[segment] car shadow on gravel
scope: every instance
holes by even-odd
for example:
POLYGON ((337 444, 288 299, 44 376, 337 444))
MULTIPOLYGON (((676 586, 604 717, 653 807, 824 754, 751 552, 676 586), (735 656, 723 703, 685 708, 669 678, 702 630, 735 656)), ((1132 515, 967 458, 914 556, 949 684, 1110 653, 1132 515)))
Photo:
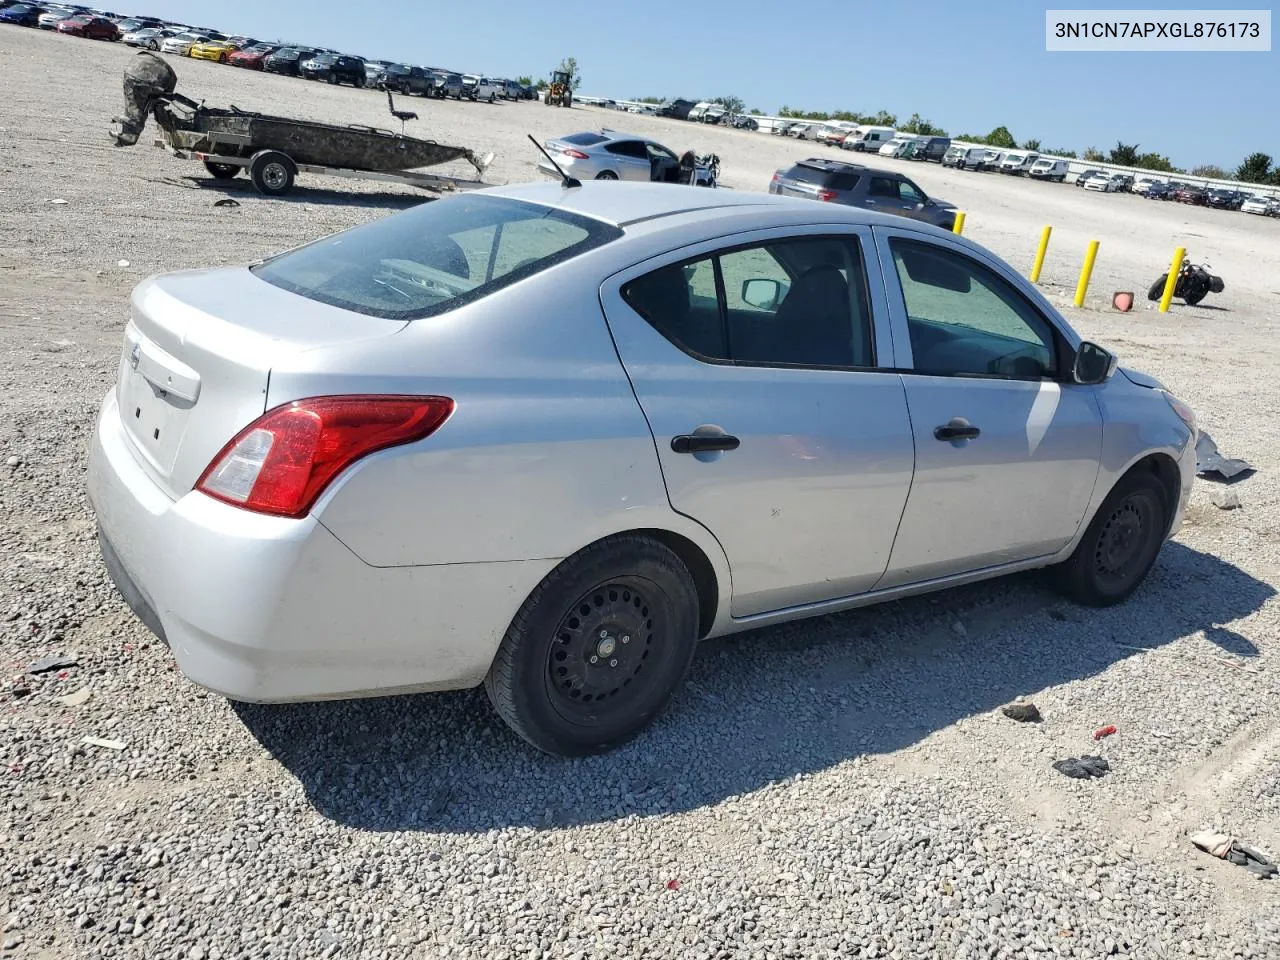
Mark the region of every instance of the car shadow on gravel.
POLYGON ((968 716, 989 712, 1017 697, 1100 673, 1114 663, 1188 636, 1208 654, 1256 655, 1252 642, 1225 626, 1260 609, 1276 592, 1270 585, 1213 556, 1170 542, 1143 588, 1125 604, 1099 611, 1066 604, 1031 574, 706 642, 700 649, 688 680, 660 720, 636 741, 608 755, 576 760, 547 757, 526 746, 500 724, 481 691, 286 706, 232 705, 250 732, 299 781, 318 813, 340 824, 373 831, 463 832, 508 827, 547 828, 690 810, 863 755, 894 752, 968 716))
POLYGON ((246 180, 221 181, 197 177, 184 177, 185 185, 201 190, 219 198, 229 197, 241 203, 248 201, 297 203, 395 210, 404 210, 438 198, 429 193, 413 194, 394 192, 354 192, 296 184, 286 195, 274 197, 263 196, 246 180))

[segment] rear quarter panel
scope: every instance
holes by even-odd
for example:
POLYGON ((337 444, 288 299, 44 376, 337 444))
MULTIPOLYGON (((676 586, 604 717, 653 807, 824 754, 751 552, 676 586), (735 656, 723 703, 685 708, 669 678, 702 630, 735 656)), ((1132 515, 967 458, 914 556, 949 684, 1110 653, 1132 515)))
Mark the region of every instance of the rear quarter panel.
POLYGON ((429 394, 450 396, 457 403, 453 416, 432 436, 422 442, 373 455, 345 472, 314 508, 321 522, 368 564, 391 566, 562 558, 607 535, 650 526, 681 533, 701 545, 728 585, 727 566, 714 538, 670 509, 651 434, 612 344, 598 299, 599 274, 590 254, 443 316, 413 321, 400 333, 377 341, 305 353, 272 370, 269 406, 305 396, 347 393, 429 394))

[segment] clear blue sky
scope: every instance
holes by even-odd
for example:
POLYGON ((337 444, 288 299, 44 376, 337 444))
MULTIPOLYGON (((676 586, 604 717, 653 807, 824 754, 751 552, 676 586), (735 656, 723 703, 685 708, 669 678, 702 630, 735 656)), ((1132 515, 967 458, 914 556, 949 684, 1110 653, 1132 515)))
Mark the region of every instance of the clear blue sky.
MULTIPOLYGON (((1213 162, 1233 170, 1247 153, 1260 150, 1280 159, 1277 91, 1280 87, 1280 53, 1046 53, 1045 9, 1102 8, 1106 4, 1009 0, 900 0, 896 2, 705 0, 686 3, 582 2, 575 0, 466 0, 449 4, 415 0, 118 0, 119 8, 233 32, 331 47, 361 55, 505 76, 545 76, 565 56, 577 57, 585 94, 621 98, 642 96, 737 97, 769 114, 783 105, 815 110, 891 111, 904 121, 913 111, 951 132, 984 133, 1003 123, 1020 142, 1035 136, 1047 147, 1110 149, 1118 139, 1168 156, 1180 168, 1213 162)), ((1183 5, 1199 9, 1261 7, 1261 3, 1197 1, 1183 5)))

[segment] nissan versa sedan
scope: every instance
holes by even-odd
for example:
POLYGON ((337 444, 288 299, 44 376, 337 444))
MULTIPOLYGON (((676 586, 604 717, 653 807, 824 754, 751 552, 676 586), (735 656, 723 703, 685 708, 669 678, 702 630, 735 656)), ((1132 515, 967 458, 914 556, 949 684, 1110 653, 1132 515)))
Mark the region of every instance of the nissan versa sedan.
POLYGON ((838 205, 669 185, 538 183, 448 197, 245 266, 153 276, 134 290, 116 384, 103 402, 92 443, 88 483, 106 563, 122 594, 194 682, 239 701, 289 701, 484 686, 500 717, 537 748, 567 756, 601 751, 627 740, 651 722, 685 674, 698 640, 1044 566, 1069 597, 1088 605, 1116 604, 1137 589, 1182 518, 1194 477, 1196 426, 1191 410, 1151 378, 1120 368, 1107 350, 1081 339, 1035 287, 981 246, 925 224, 838 205))

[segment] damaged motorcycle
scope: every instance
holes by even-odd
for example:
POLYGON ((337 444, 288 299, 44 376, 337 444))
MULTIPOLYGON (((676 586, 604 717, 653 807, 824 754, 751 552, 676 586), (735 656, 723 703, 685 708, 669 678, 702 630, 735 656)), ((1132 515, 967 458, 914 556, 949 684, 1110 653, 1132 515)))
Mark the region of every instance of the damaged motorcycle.
MULTIPOLYGON (((1210 293, 1223 293, 1224 283, 1221 277, 1210 274, 1208 263, 1197 265, 1184 258, 1177 278, 1173 295, 1184 300, 1187 305, 1196 305, 1210 293)), ((1147 298, 1151 301, 1157 301, 1162 298, 1168 277, 1167 271, 1149 289, 1147 298)))

